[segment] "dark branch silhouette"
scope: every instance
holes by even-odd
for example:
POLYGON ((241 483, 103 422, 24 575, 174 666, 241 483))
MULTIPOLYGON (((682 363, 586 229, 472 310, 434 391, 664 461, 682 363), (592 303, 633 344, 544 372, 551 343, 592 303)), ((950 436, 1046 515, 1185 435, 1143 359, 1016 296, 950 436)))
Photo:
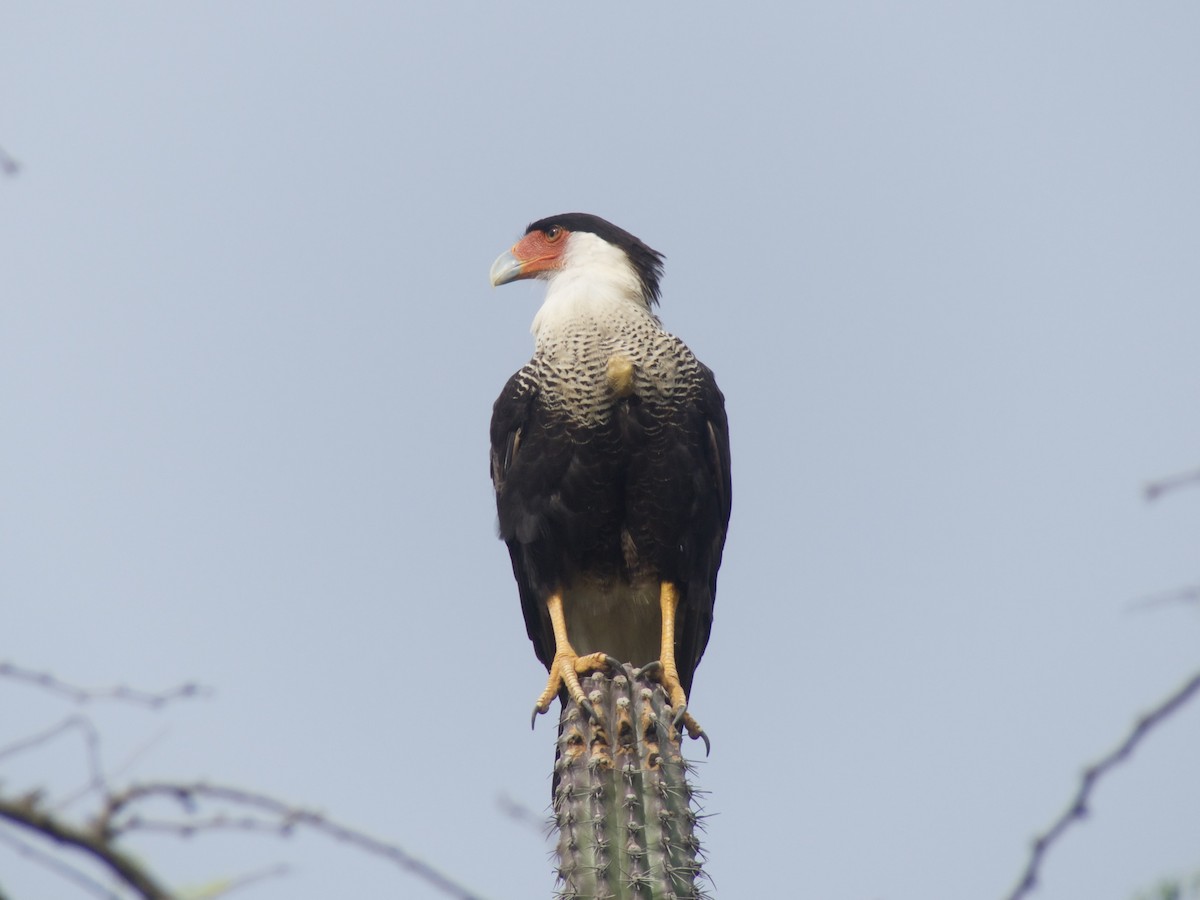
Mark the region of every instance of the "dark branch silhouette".
MULTIPOLYGON (((482 900, 476 894, 398 846, 342 824, 319 812, 292 805, 261 793, 228 786, 198 782, 187 784, 162 782, 134 785, 106 797, 102 811, 85 826, 71 824, 46 809, 39 794, 14 799, 0 796, 0 818, 91 855, 140 896, 149 900, 168 900, 172 895, 139 863, 116 847, 119 839, 135 833, 170 833, 184 838, 217 831, 243 831, 274 834, 286 838, 303 826, 388 860, 457 900, 482 900), (164 818, 142 811, 147 802, 164 799, 178 803, 181 812, 177 818, 164 818), (205 803, 216 807, 210 812, 205 809, 205 803)), ((236 881, 237 885, 278 873, 278 868, 236 881)))
POLYGON ((176 700, 211 696, 211 689, 190 681, 163 692, 149 692, 121 685, 104 688, 86 688, 66 682, 47 672, 30 670, 5 661, 0 661, 0 677, 13 681, 24 682, 71 699, 79 703, 86 703, 97 700, 116 700, 157 709, 176 700))
POLYGON ((11 800, 0 796, 0 818, 55 841, 60 844, 83 851, 109 868, 113 874, 146 900, 170 900, 171 895, 134 859, 115 847, 107 835, 71 824, 45 810, 34 795, 11 800))
POLYGON ((1130 609, 1140 609, 1200 601, 1200 585, 1193 585, 1145 596, 1131 602, 1129 606, 1130 609))
POLYGON ((225 785, 195 782, 190 784, 168 783, 136 784, 108 797, 104 808, 96 818, 94 827, 110 839, 136 831, 167 832, 189 837, 201 831, 232 830, 267 832, 288 838, 298 827, 305 827, 389 860, 450 896, 464 900, 482 900, 479 896, 423 861, 397 846, 340 823, 319 812, 295 806, 265 794, 225 785), (140 803, 153 799, 167 799, 180 805, 182 818, 170 819, 149 817, 136 809, 140 803), (213 813, 201 818, 201 810, 206 802, 220 805, 213 813))
POLYGON ((1166 493, 1192 484, 1200 483, 1200 469, 1170 476, 1145 484, 1144 495, 1147 501, 1154 501, 1166 493))
POLYGON ((514 799, 506 794, 501 794, 496 797, 496 806, 505 815, 516 823, 540 835, 544 838, 548 838, 553 826, 552 820, 546 815, 539 814, 528 806, 514 799))
POLYGON ((1029 895, 1037 885, 1041 865, 1048 850, 1070 826, 1086 817, 1092 792, 1100 779, 1131 755, 1138 744, 1156 727, 1187 703, 1200 689, 1200 672, 1148 713, 1140 717, 1120 745, 1100 760, 1084 770, 1076 793, 1063 812, 1044 833, 1035 839, 1026 867, 1013 891, 1008 896, 1008 900, 1018 900, 1029 895))
POLYGON ((43 746, 59 736, 73 730, 81 731, 88 753, 89 771, 93 782, 103 780, 99 760, 99 738, 94 726, 85 716, 72 715, 44 730, 17 740, 0 748, 0 761, 43 746))
MULTIPOLYGON (((402 848, 341 823, 323 814, 255 791, 204 782, 155 782, 114 788, 102 765, 99 732, 87 716, 76 713, 41 731, 14 739, 0 747, 0 762, 37 751, 65 734, 81 733, 88 762, 87 784, 64 797, 51 797, 40 788, 17 792, 0 783, 0 843, 96 896, 113 899, 121 896, 56 851, 64 847, 99 865, 142 900, 168 900, 173 896, 141 859, 126 852, 120 842, 134 834, 165 833, 186 837, 225 831, 255 832, 286 838, 302 827, 388 860, 448 896, 462 900, 482 900, 476 894, 402 848), (65 807, 87 794, 99 799, 90 816, 68 817, 65 807)), ((26 684, 78 703, 108 699, 156 710, 176 700, 207 695, 211 692, 191 682, 164 692, 147 692, 122 685, 98 689, 82 688, 48 673, 29 670, 7 662, 0 662, 0 678, 26 684)), ((226 881, 222 893, 286 872, 285 867, 275 866, 226 881)), ((0 900, 8 899, 0 888, 0 900)))
POLYGON ((21 167, 17 160, 0 147, 0 170, 6 175, 12 177, 19 173, 21 167))
MULTIPOLYGON (((10 834, 6 829, 0 829, 0 844, 5 844, 19 855, 36 862, 44 868, 51 870, 66 880, 73 882, 82 889, 95 896, 110 900, 122 900, 121 897, 83 871, 69 864, 62 859, 50 853, 44 852, 34 845, 22 840, 14 834, 10 834)), ((0 900, 13 900, 8 896, 0 889, 0 900)))

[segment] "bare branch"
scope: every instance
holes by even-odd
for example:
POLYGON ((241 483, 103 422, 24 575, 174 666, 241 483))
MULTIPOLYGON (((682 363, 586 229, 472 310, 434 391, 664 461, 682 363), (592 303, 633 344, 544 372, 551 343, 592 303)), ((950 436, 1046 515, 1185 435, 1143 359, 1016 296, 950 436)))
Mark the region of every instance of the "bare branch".
MULTIPOLYGON (((132 833, 164 832, 181 836, 225 830, 265 833, 287 838, 300 825, 384 858, 457 900, 481 900, 478 896, 404 849, 332 820, 320 812, 297 807, 266 795, 231 787, 198 782, 189 784, 151 783, 113 790, 102 766, 99 734, 88 717, 75 713, 55 725, 0 747, 0 761, 42 747, 70 730, 82 733, 88 757, 88 782, 65 798, 51 803, 43 791, 36 789, 19 796, 0 794, 0 830, 0 838, 26 856, 35 859, 105 897, 118 896, 61 859, 8 833, 8 827, 89 855, 144 900, 166 900, 172 896, 150 871, 117 846, 120 839, 132 833), (82 796, 98 795, 99 813, 84 825, 66 817, 62 810, 82 796), (180 805, 178 817, 159 815, 162 801, 180 805)), ((111 699, 156 709, 174 700, 204 694, 208 691, 191 683, 158 694, 122 686, 93 690, 68 683, 47 672, 34 671, 0 661, 0 677, 27 683, 82 703, 98 699, 111 699)), ((282 875, 286 870, 279 866, 218 884, 210 895, 226 894, 261 879, 282 875)))
MULTIPOLYGON (((83 785, 55 802, 53 808, 55 812, 60 812, 80 799, 94 792, 98 792, 106 796, 110 795, 109 780, 102 763, 99 734, 91 720, 79 714, 73 714, 51 727, 0 748, 0 760, 40 747, 62 734, 72 730, 80 730, 86 747, 88 764, 88 779, 83 785)), ((115 770, 114 774, 129 768, 154 740, 136 750, 115 770)))
POLYGON ((222 897, 248 886, 267 879, 287 876, 290 872, 288 865, 280 864, 275 866, 253 872, 227 880, 217 887, 205 891, 201 896, 207 899, 222 897))
POLYGON ((30 670, 5 661, 0 661, 0 677, 32 684, 80 703, 109 699, 122 701, 157 709, 175 700, 211 696, 212 690, 196 683, 188 682, 159 693, 148 692, 122 685, 105 688, 84 688, 64 681, 49 673, 30 670))
POLYGON ((83 829, 68 823, 40 808, 37 796, 13 800, 0 796, 0 818, 16 824, 67 846, 83 851, 102 863, 116 876, 145 900, 171 900, 171 896, 143 867, 122 851, 113 846, 106 836, 96 831, 83 829))
POLYGON ((78 730, 82 733, 87 751, 89 779, 84 791, 108 789, 101 762, 99 746, 100 742, 99 735, 91 721, 84 716, 75 714, 68 717, 50 728, 19 740, 0 748, 0 760, 42 746, 67 731, 78 730))
POLYGON ((1178 474, 1160 479, 1154 482, 1147 483, 1144 488, 1144 495, 1147 501, 1151 502, 1168 492, 1188 485, 1188 484, 1200 482, 1200 469, 1178 474))
POLYGON ((94 825, 99 833, 112 836, 148 828, 177 830, 188 829, 236 828, 244 830, 270 830, 281 836, 289 836, 297 826, 306 826, 318 832, 389 860, 450 896, 464 900, 482 900, 479 896, 451 879, 443 873, 399 847, 337 822, 318 812, 294 806, 267 795, 228 786, 197 782, 188 784, 154 783, 135 785, 111 796, 94 825), (246 815, 212 818, 185 823, 143 819, 132 811, 135 804, 154 797, 176 801, 191 815, 202 801, 229 804, 244 811, 251 810, 272 817, 273 825, 264 826, 262 820, 246 815))
MULTIPOLYGON (((105 900, 121 900, 121 898, 85 872, 69 864, 65 861, 34 846, 9 833, 7 828, 0 828, 0 843, 6 844, 21 856, 34 860, 44 867, 56 873, 92 894, 105 900)), ((6 896, 0 891, 0 900, 6 900, 6 896)))
MULTIPOLYGON (((0 796, 0 819, 92 855, 146 900, 171 897, 149 872, 115 845, 121 837, 134 833, 168 833, 183 837, 223 830, 250 832, 286 837, 302 826, 385 858, 457 900, 482 900, 477 895, 403 849, 332 820, 320 812, 294 806, 269 796, 236 788, 197 782, 192 784, 152 783, 132 786, 118 793, 107 792, 103 809, 87 827, 73 825, 46 807, 40 791, 17 798, 0 796), (184 815, 176 820, 142 814, 140 804, 157 800, 170 800, 181 805, 184 815), (201 804, 218 804, 215 812, 200 814, 201 804)), ((279 866, 267 871, 221 884, 217 897, 261 878, 284 874, 279 866)), ((57 859, 43 854, 41 858, 57 865, 57 859)))
POLYGON ((513 799, 506 794, 499 794, 496 799, 496 804, 500 811, 514 821, 538 833, 544 838, 548 837, 554 826, 553 821, 549 816, 540 815, 528 806, 513 799))
POLYGON ((231 831, 288 836, 284 826, 275 820, 245 815, 240 816, 224 813, 218 813, 207 817, 176 820, 146 816, 139 814, 131 815, 113 827, 111 837, 115 838, 132 832, 166 834, 183 838, 191 838, 203 832, 231 831))
POLYGON ((109 785, 112 778, 131 768, 137 761, 142 756, 164 736, 165 730, 160 731, 135 749, 120 763, 115 766, 102 769, 100 760, 99 735, 95 735, 94 743, 89 746, 92 760, 91 771, 92 775, 89 781, 74 791, 57 800, 53 807, 55 812, 60 812, 95 791, 103 790, 105 798, 112 794, 109 785))
POLYGON ((1072 824, 1086 817, 1092 792, 1096 784, 1106 773, 1129 757, 1138 744, 1148 733, 1187 703, 1190 698, 1200 690, 1200 672, 1148 713, 1140 717, 1122 743, 1099 761, 1084 770, 1076 793, 1064 811, 1045 833, 1035 839, 1026 867, 1013 891, 1008 896, 1008 900, 1018 900, 1029 895, 1036 886, 1041 865, 1048 850, 1072 824))
POLYGON ((1200 584, 1149 595, 1133 601, 1129 604, 1129 609, 1133 610, 1182 603, 1190 603, 1200 601, 1200 584))
POLYGON ((10 155, 2 148, 0 148, 0 171, 11 177, 17 175, 21 167, 17 160, 10 155))

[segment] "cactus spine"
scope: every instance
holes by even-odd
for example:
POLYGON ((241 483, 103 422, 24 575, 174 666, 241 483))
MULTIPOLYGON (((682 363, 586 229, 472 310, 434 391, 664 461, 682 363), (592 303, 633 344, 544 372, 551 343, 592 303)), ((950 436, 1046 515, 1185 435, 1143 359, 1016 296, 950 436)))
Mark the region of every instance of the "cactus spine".
POLYGON ((706 895, 700 888, 702 858, 697 834, 698 814, 694 806, 696 793, 687 780, 689 767, 680 750, 680 732, 672 722, 669 700, 658 682, 628 665, 611 677, 600 672, 582 680, 583 688, 599 719, 591 719, 572 701, 562 707, 555 772, 554 817, 558 831, 559 895, 564 900, 698 900, 706 895))

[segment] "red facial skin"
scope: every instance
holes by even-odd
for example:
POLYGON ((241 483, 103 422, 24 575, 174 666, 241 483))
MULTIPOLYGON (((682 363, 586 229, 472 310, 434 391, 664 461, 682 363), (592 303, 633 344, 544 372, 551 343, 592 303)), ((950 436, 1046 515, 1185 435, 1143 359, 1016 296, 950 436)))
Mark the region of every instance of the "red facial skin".
POLYGON ((566 247, 566 239, 570 232, 559 226, 552 226, 546 231, 535 231, 528 234, 511 248, 510 253, 521 262, 521 278, 534 278, 540 273, 560 268, 563 263, 563 253, 566 247))

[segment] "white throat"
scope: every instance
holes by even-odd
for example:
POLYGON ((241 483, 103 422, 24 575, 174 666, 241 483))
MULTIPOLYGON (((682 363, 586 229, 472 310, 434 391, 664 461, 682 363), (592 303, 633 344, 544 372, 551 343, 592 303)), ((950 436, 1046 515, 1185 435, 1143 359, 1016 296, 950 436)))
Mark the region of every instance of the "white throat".
POLYGON ((570 235, 562 266, 549 274, 547 293, 543 304, 534 318, 531 329, 537 343, 565 329, 577 328, 580 323, 590 321, 601 323, 634 317, 653 319, 639 277, 624 251, 588 232, 575 232, 570 235))

